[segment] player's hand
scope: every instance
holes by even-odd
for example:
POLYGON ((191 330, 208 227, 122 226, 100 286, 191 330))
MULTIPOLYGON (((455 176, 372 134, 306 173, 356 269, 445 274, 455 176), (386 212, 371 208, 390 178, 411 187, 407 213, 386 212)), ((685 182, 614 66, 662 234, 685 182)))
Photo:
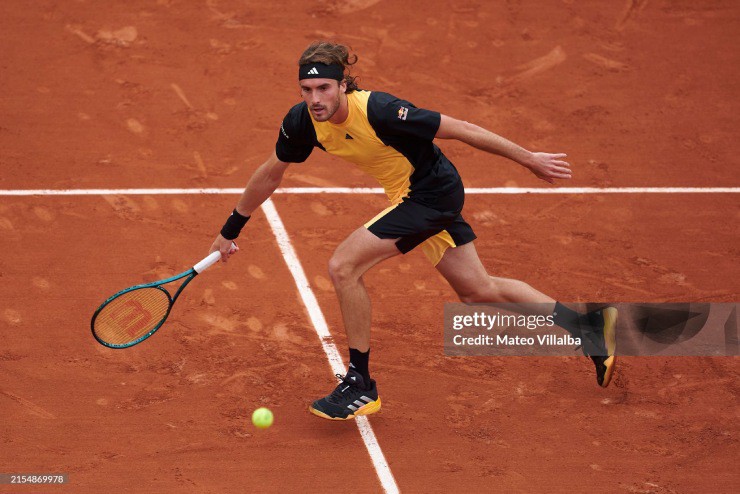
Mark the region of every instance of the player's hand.
POLYGON ((226 263, 230 256, 239 251, 239 248, 236 243, 232 240, 226 240, 223 236, 219 234, 216 238, 211 247, 209 253, 217 251, 221 251, 221 261, 226 263))
POLYGON ((560 153, 558 154, 543 153, 533 153, 529 162, 525 163, 526 167, 539 178, 553 185, 556 179, 570 179, 572 175, 569 163, 563 160, 568 155, 560 153))

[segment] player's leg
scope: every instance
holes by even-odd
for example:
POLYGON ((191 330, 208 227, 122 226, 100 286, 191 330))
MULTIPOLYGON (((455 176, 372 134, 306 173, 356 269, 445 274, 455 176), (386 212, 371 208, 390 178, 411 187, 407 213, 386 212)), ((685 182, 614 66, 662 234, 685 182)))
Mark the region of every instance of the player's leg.
POLYGON ((442 274, 464 303, 531 303, 542 304, 543 313, 551 314, 555 306, 556 301, 522 281, 511 279, 490 276, 480 260, 473 242, 447 249, 436 267, 438 271, 442 274))
POLYGON ((362 278, 363 274, 379 262, 399 254, 395 239, 380 239, 365 227, 361 227, 351 234, 336 250, 329 263, 329 273, 337 294, 350 350, 350 367, 337 388, 329 395, 314 402, 309 408, 312 413, 323 418, 335 420, 345 420, 358 415, 366 415, 378 411, 382 405, 375 382, 369 375, 369 350, 371 322, 371 306, 369 297, 362 278))
POLYGON ((371 319, 371 303, 362 278, 363 274, 376 264, 401 253, 395 245, 396 239, 382 239, 377 237, 364 227, 360 227, 339 245, 329 262, 329 273, 337 294, 347 337, 350 348, 355 348, 362 352, 367 352, 369 348, 371 319))
POLYGON ((596 369, 597 383, 604 388, 609 385, 616 363, 615 351, 616 345, 616 308, 608 308, 586 314, 580 314, 570 309, 522 281, 490 276, 481 262, 472 241, 454 248, 446 248, 436 267, 449 283, 463 303, 502 303, 525 304, 527 313, 532 313, 536 307, 539 315, 553 315, 556 324, 566 330, 582 342, 584 353, 591 357, 596 369))
POLYGON ((372 413, 380 409, 380 402, 375 381, 369 378, 369 361, 371 310, 370 301, 362 279, 363 274, 373 266, 385 259, 409 251, 440 231, 456 215, 433 209, 411 200, 404 200, 387 208, 349 236, 336 250, 329 264, 330 275, 337 293, 350 348, 350 368, 340 384, 331 395, 314 402, 310 408, 311 412, 324 418, 342 420, 372 413))

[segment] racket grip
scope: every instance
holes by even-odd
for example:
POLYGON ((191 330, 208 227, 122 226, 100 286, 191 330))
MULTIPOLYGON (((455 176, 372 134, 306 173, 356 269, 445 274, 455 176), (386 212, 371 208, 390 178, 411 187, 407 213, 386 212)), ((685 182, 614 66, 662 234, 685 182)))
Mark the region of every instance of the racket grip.
POLYGON ((219 261, 221 257, 221 252, 217 251, 210 254, 205 258, 192 267, 196 273, 200 273, 214 264, 219 261))
MULTIPOLYGON (((194 271, 199 274, 220 260, 221 254, 218 250, 210 254, 205 258, 192 267, 194 271)), ((231 249, 234 249, 236 246, 232 241, 231 249)))

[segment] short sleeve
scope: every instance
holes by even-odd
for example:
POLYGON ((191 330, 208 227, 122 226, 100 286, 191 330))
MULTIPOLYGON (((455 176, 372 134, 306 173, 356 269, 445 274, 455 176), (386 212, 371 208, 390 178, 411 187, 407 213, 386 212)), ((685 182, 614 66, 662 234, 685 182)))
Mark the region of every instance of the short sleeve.
POLYGON ((368 120, 378 134, 401 136, 410 136, 429 141, 433 140, 439 128, 441 117, 439 112, 418 108, 409 102, 383 92, 372 92, 368 101, 368 120))
POLYGON ((276 155, 279 160, 288 163, 297 163, 304 162, 309 156, 313 150, 315 138, 315 132, 306 107, 305 103, 300 103, 292 108, 284 118, 279 130, 278 139, 276 143, 276 155))

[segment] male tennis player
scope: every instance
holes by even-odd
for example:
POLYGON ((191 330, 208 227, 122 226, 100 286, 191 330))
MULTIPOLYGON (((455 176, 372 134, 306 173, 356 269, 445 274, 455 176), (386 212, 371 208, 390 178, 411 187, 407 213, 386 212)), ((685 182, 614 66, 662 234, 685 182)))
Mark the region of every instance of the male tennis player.
POLYGON ((370 268, 384 260, 419 247, 465 303, 486 302, 534 303, 547 304, 555 322, 583 342, 584 353, 591 357, 596 367, 597 382, 604 387, 609 384, 614 368, 616 308, 580 315, 521 281, 489 276, 478 257, 473 241, 476 237, 471 227, 462 217, 464 190, 458 171, 434 143, 434 139, 455 139, 481 150, 508 158, 523 166, 548 183, 571 178, 571 171, 564 154, 532 152, 476 125, 421 108, 386 93, 359 89, 348 70, 358 59, 345 46, 328 42, 317 42, 310 45, 300 57, 298 78, 302 102, 291 108, 280 126, 275 152, 254 173, 231 215, 211 247, 211 251, 220 250, 225 262, 232 252, 232 244, 251 215, 277 188, 289 164, 304 162, 316 147, 353 163, 379 181, 391 205, 349 235, 338 247, 329 262, 329 273, 337 293, 349 346, 349 370, 331 394, 314 402, 310 408, 311 413, 327 419, 344 420, 378 411, 381 405, 376 384, 369 372, 371 313, 370 301, 362 277, 370 268))

